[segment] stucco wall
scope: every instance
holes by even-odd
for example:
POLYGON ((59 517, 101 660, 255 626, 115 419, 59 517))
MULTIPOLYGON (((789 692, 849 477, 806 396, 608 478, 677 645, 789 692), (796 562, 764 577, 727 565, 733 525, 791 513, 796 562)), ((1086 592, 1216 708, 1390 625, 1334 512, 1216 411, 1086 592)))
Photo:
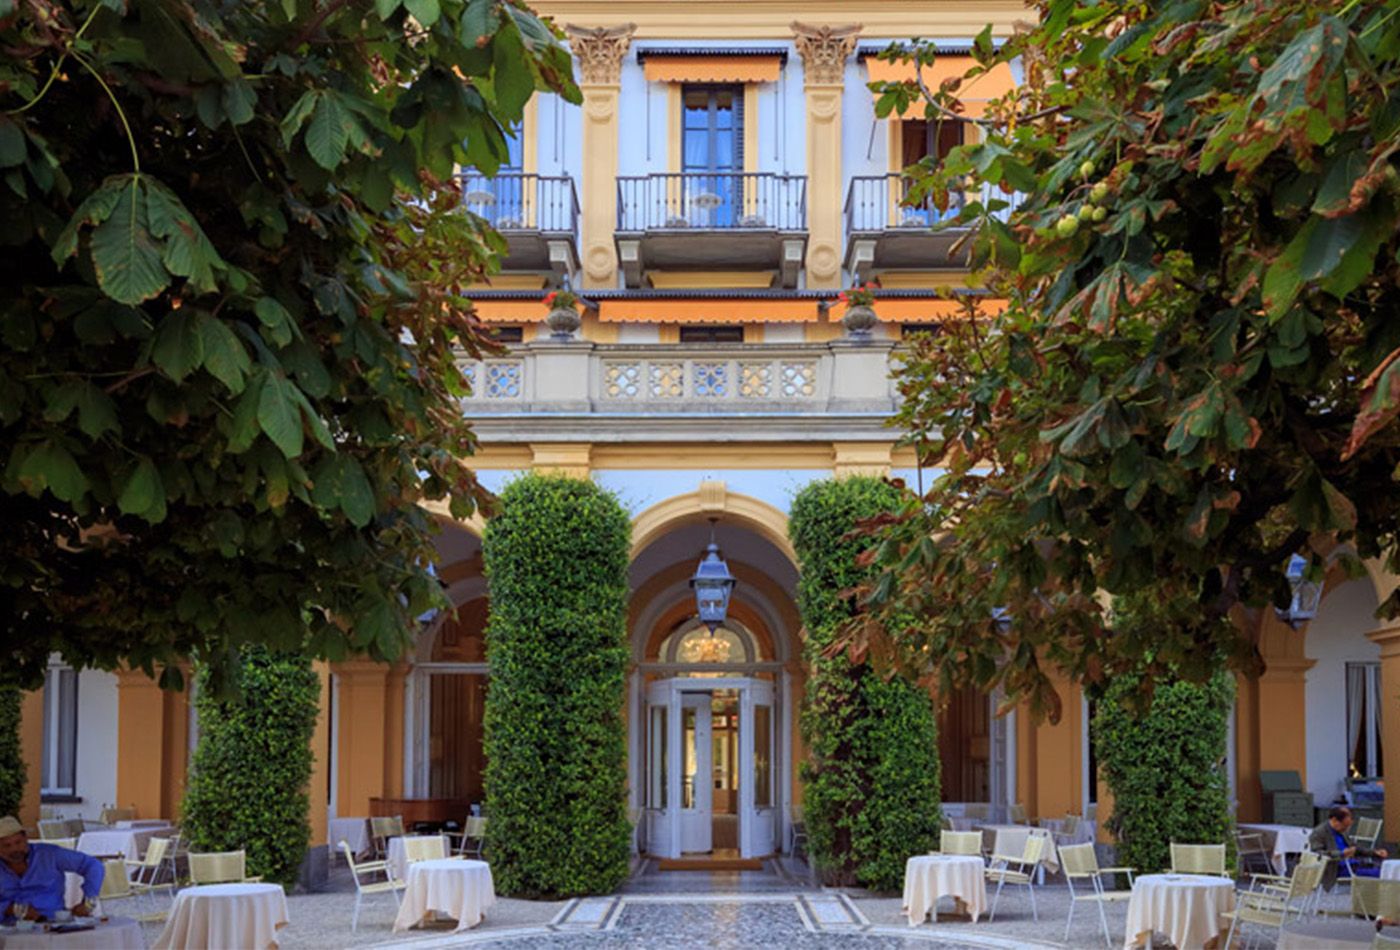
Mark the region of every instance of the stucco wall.
POLYGON ((1305 691, 1307 715, 1306 722, 1307 770, 1306 785, 1319 805, 1332 801, 1341 789, 1348 762, 1346 743, 1346 662, 1379 662, 1379 647, 1364 636, 1379 625, 1372 615, 1377 605, 1371 583, 1367 578, 1341 584, 1324 599, 1306 634, 1306 655, 1317 662, 1306 674, 1305 691))
MULTIPOLYGON (((116 800, 118 699, 115 674, 103 671, 83 670, 78 676, 78 732, 77 739, 76 792, 83 800, 80 805, 63 804, 56 807, 66 816, 98 819, 103 806, 120 804, 116 800)), ((159 747, 150 750, 154 759, 158 760, 160 753, 159 747)))

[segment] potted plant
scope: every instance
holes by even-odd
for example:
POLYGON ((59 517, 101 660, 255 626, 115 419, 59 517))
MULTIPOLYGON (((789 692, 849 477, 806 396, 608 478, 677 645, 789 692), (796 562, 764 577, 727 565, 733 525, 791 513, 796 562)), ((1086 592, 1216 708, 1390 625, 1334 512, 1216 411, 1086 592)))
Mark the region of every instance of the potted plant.
POLYGON ((546 326, 550 329, 552 338, 561 341, 570 341, 581 326, 581 320, 577 307, 580 299, 578 295, 567 289, 561 289, 550 293, 544 297, 544 304, 550 308, 545 320, 546 326))
POLYGON ((850 337, 864 339, 869 338, 878 318, 873 308, 875 297, 873 288, 868 284, 861 284, 840 293, 838 299, 847 306, 842 319, 842 323, 850 337))

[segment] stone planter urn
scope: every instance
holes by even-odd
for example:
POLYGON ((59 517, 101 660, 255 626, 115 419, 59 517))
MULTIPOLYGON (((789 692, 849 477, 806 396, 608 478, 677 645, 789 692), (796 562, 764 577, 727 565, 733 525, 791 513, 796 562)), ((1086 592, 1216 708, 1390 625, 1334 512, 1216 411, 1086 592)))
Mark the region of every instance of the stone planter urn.
POLYGON ((556 306, 548 312, 544 322, 551 332, 551 339, 558 341, 568 341, 573 339, 575 334, 581 326, 581 319, 576 309, 568 306, 556 306))
POLYGON ((872 307, 864 305, 849 305, 846 310, 841 321, 849 337, 860 340, 871 339, 872 331, 878 322, 878 318, 872 307))

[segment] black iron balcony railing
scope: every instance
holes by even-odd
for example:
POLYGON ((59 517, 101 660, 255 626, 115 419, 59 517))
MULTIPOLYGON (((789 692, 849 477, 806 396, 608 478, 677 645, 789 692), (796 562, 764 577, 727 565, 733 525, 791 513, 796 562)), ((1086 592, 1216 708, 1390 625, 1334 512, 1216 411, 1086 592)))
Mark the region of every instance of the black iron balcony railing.
POLYGON ((467 172, 460 175, 464 206, 502 231, 526 230, 577 234, 579 205, 573 179, 567 176, 541 176, 533 173, 503 172, 491 177, 475 172, 467 172))
POLYGON ((661 229, 700 229, 805 231, 807 227, 806 202, 806 176, 758 172, 662 173, 643 176, 618 177, 618 232, 639 232, 661 229))
MULTIPOLYGON (((947 210, 939 210, 928 197, 911 205, 907 202, 912 182, 898 172, 879 176, 857 176, 852 178, 845 205, 846 233, 873 232, 905 228, 926 229, 940 222, 953 219, 973 194, 952 192, 947 210)), ((1019 204, 1020 195, 1008 195, 984 185, 980 199, 984 204, 990 200, 1005 202, 1005 207, 994 213, 996 217, 1003 219, 1019 204)))

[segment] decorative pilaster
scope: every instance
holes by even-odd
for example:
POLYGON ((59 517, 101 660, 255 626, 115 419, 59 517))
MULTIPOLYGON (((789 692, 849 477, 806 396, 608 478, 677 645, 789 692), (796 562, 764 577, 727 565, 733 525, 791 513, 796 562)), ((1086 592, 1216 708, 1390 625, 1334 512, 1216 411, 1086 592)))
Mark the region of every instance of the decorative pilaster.
MULTIPOLYGON (((167 692, 141 670, 122 669, 117 671, 117 773, 115 806, 135 806, 138 818, 176 818, 183 796, 188 745, 188 692, 167 692)), ((186 680, 191 673, 185 669, 186 680)))
POLYGON ((629 23, 619 27, 587 28, 570 25, 566 27, 572 51, 578 61, 583 105, 582 168, 581 231, 583 286, 587 288, 607 288, 616 285, 617 257, 613 242, 616 210, 616 183, 619 141, 617 112, 621 63, 629 47, 635 25, 629 23))
POLYGON ((841 159, 842 130, 841 113, 845 63, 854 50, 862 27, 857 24, 837 27, 813 26, 794 21, 791 26, 797 48, 803 60, 807 110, 808 244, 806 267, 808 288, 835 288, 840 286, 842 182, 841 159))
MULTIPOLYGON (((1386 697, 1400 696, 1400 626, 1392 626, 1373 631, 1365 636, 1380 646, 1381 678, 1381 696, 1386 697)), ((1400 760, 1400 707, 1393 701, 1382 702, 1381 733, 1382 757, 1388 756, 1390 761, 1400 760)), ((1384 802, 1386 827, 1393 828, 1400 827, 1400 795, 1388 794, 1384 802)))

